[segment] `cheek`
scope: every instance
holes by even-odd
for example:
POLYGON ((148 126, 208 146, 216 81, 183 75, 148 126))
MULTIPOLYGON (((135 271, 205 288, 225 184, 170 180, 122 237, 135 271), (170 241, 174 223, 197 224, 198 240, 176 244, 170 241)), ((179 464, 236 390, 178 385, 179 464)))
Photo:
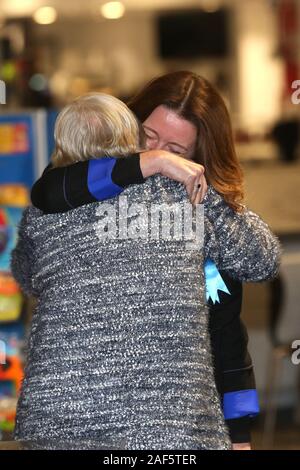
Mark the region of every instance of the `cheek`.
POLYGON ((151 150, 156 149, 158 146, 157 141, 154 139, 152 139, 146 138, 145 143, 146 149, 151 150))
POLYGON ((187 153, 187 157, 189 160, 193 160, 195 159, 196 147, 196 143, 193 145, 192 145, 187 153))
POLYGON ((189 160, 194 160, 195 154, 195 149, 193 148, 186 153, 186 158, 189 160))
POLYGON ((150 140, 146 138, 145 143, 145 145, 146 149, 150 150, 152 148, 151 144, 151 140, 150 140))

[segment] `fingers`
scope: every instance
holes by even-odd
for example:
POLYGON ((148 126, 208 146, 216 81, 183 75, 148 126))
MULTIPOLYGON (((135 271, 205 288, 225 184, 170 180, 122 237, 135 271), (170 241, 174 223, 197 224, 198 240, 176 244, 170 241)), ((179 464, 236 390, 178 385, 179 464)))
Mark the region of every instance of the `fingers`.
POLYGON ((173 157, 172 164, 167 166, 167 174, 164 175, 183 183, 184 183, 191 203, 194 204, 198 204, 202 202, 206 194, 207 188, 206 180, 204 176, 204 171, 205 171, 203 166, 194 162, 182 158, 177 156, 175 160, 173 157))
POLYGON ((199 200, 200 201, 195 203, 202 203, 205 196, 207 192, 208 187, 206 179, 204 175, 202 175, 201 180, 201 195, 199 200))
POLYGON ((195 205, 196 205, 202 202, 204 196, 203 195, 203 187, 202 184, 196 194, 195 198, 193 200, 192 204, 195 205))
POLYGON ((188 185, 186 185, 186 187, 190 200, 190 202, 194 205, 201 203, 202 203, 207 191, 207 184, 205 176, 202 174, 199 178, 199 176, 191 178, 188 185))
POLYGON ((191 199, 192 204, 194 204, 195 206, 197 199, 198 201, 200 194, 201 196, 202 186, 200 182, 200 179, 197 179, 196 184, 195 182, 193 193, 191 199))
POLYGON ((205 172, 205 167, 202 165, 190 160, 188 160, 188 162, 194 169, 202 174, 205 172))
POLYGON ((199 189, 198 187, 199 181, 199 176, 193 172, 192 173, 186 181, 185 184, 188 195, 191 203, 193 203, 199 189))

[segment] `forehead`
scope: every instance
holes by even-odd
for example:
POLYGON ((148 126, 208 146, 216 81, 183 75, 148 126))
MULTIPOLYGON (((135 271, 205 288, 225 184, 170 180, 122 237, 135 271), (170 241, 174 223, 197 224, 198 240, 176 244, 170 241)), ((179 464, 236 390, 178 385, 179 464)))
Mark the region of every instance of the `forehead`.
POLYGON ((187 120, 182 118, 174 111, 162 105, 156 108, 144 122, 144 125, 149 127, 154 130, 160 135, 166 139, 172 141, 177 141, 188 142, 193 141, 196 137, 197 132, 196 127, 192 123, 187 120))

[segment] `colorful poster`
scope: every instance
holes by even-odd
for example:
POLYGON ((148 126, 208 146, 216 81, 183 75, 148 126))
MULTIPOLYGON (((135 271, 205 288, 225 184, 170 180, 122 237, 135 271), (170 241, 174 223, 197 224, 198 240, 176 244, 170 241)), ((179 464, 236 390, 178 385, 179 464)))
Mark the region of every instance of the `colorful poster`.
POLYGON ((23 300, 20 288, 10 273, 10 267, 11 253, 16 244, 18 231, 18 225, 23 212, 23 208, 15 207, 0 207, 0 289, 0 324, 3 322, 15 321, 19 318, 22 308, 23 300))
POLYGON ((34 150, 34 119, 32 115, 20 115, 18 116, 8 115, 4 116, 0 115, 0 184, 17 183, 31 187, 36 178, 35 173, 34 150))
POLYGON ((21 219, 22 215, 24 209, 19 207, 0 207, 0 231, 3 235, 4 240, 6 240, 5 245, 0 253, 0 271, 10 271, 10 257, 12 249, 14 248, 17 240, 18 226, 21 219))
POLYGON ((24 154, 30 152, 29 132, 29 128, 28 123, 24 122, 25 123, 19 122, 21 123, 0 123, 0 155, 24 154))

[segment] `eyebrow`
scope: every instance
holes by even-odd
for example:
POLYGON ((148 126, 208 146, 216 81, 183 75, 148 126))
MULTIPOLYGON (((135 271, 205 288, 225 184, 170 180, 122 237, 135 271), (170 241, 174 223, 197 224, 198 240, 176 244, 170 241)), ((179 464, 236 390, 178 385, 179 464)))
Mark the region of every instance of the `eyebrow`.
MULTIPOLYGON (((188 151, 188 148, 176 142, 167 142, 171 145, 173 145, 177 146, 186 151, 188 151)), ((151 131, 152 132, 158 136, 158 133, 153 129, 145 125, 142 126, 147 130, 151 131)))

